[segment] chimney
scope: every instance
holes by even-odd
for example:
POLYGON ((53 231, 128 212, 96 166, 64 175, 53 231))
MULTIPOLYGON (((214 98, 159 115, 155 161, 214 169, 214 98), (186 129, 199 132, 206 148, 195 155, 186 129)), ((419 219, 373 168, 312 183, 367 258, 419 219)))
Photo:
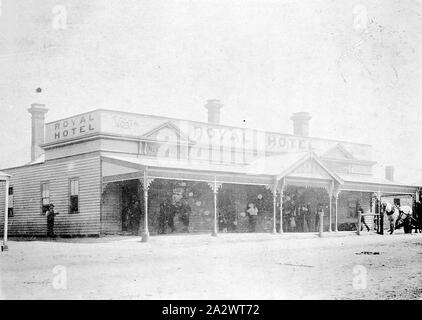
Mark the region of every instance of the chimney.
POLYGON ((31 161, 33 161, 43 154, 43 149, 39 146, 44 143, 44 133, 45 115, 48 111, 44 104, 34 103, 28 110, 32 117, 31 145, 31 161))
POLYGON ((223 105, 219 100, 215 99, 210 99, 212 100, 208 100, 204 107, 208 109, 208 122, 210 123, 219 124, 220 122, 220 110, 223 106, 223 105))
POLYGON ((312 117, 311 116, 308 112, 297 112, 292 115, 290 119, 293 121, 293 133, 294 135, 305 136, 309 136, 309 122, 312 117))
POLYGON ((385 178, 390 181, 394 181, 394 166, 386 166, 385 169, 385 178))

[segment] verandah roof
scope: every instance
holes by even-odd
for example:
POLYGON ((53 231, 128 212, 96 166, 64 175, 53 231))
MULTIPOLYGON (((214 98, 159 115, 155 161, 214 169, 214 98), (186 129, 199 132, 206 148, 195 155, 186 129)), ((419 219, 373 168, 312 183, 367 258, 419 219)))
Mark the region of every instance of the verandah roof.
MULTIPOLYGON (((393 194, 415 194, 417 187, 368 176, 358 176, 334 173, 323 164, 313 152, 303 152, 289 153, 260 158, 250 164, 240 165, 215 164, 204 162, 170 159, 141 158, 106 155, 102 156, 102 160, 109 165, 102 173, 106 180, 112 181, 113 176, 122 176, 114 180, 125 180, 126 176, 136 172, 148 170, 148 175, 153 178, 165 178, 185 180, 212 181, 216 178, 218 182, 227 183, 270 185, 283 178, 290 178, 295 179, 294 173, 296 169, 301 167, 306 161, 310 161, 326 174, 325 178, 334 181, 338 186, 338 190, 344 190, 368 192, 379 192, 393 194), (125 171, 114 170, 118 167, 123 167, 129 170, 125 171)), ((318 180, 319 176, 305 175, 300 179, 318 180)))
POLYGON ((0 180, 3 181, 11 177, 10 176, 10 175, 7 174, 1 171, 0 172, 0 180))

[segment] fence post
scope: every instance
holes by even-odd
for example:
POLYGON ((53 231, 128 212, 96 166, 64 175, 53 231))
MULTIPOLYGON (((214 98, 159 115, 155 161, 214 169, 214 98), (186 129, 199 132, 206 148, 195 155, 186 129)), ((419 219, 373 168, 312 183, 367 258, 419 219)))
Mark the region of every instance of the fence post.
POLYGON ((358 211, 358 222, 357 231, 357 235, 360 235, 361 229, 361 220, 362 216, 361 211, 358 211))

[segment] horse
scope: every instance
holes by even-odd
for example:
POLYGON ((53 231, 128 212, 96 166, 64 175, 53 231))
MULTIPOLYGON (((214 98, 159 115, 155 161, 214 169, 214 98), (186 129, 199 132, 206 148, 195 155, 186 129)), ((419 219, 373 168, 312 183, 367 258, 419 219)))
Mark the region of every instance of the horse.
POLYGON ((399 206, 389 203, 382 203, 383 210, 387 215, 390 226, 390 231, 389 229, 390 234, 393 234, 395 229, 399 229, 403 226, 405 233, 411 233, 413 228, 417 225, 416 220, 412 215, 412 208, 409 206, 399 206))
MULTIPOLYGON (((382 204, 382 209, 386 214, 389 222, 390 228, 389 232, 391 233, 392 235, 395 229, 397 219, 399 216, 399 210, 397 206, 393 204, 385 202, 383 203, 382 204)), ((382 225, 381 228, 383 227, 382 225)))
POLYGON ((395 229, 399 229, 402 225, 404 229, 405 234, 406 233, 411 233, 413 228, 416 227, 416 222, 418 222, 414 218, 412 214, 412 208, 409 206, 402 206, 398 208, 399 210, 399 215, 396 221, 395 225, 395 229))
POLYGON ((415 203, 415 207, 414 218, 416 222, 414 225, 415 231, 415 233, 422 233, 422 203, 419 201, 415 203))

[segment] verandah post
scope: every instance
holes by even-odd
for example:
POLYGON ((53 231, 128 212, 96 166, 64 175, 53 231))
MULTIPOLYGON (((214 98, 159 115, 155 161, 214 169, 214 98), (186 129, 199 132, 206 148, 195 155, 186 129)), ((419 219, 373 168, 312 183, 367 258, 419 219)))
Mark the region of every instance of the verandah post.
POLYGON ((332 193, 330 193, 329 198, 329 230, 327 231, 332 232, 332 197, 333 197, 332 193))
POLYGON ((320 210, 318 214, 319 214, 319 236, 322 237, 323 235, 323 216, 324 218, 323 210, 320 210))
POLYGON ((150 183, 154 180, 148 178, 147 170, 145 170, 144 173, 143 180, 141 180, 141 181, 143 185, 144 205, 144 230, 141 235, 142 237, 141 241, 146 243, 149 239, 149 235, 148 216, 148 192, 150 183))
POLYGON ((271 189, 273 196, 273 229, 272 233, 275 234, 276 234, 276 228, 277 210, 277 180, 275 177, 274 182, 274 183, 271 189))
POLYGON ((217 183, 216 177, 214 177, 214 182, 211 184, 210 182, 209 185, 213 191, 214 197, 214 224, 213 229, 212 236, 217 236, 218 232, 218 223, 217 204, 217 200, 218 188, 222 185, 217 183))
POLYGON ((381 212, 381 193, 382 192, 378 191, 378 210, 379 214, 380 234, 383 235, 384 233, 384 214, 385 213, 381 212))
POLYGON ((144 221, 144 231, 142 235, 142 242, 146 242, 149 240, 149 236, 148 217, 148 190, 146 189, 144 189, 144 210, 145 214, 144 221))
POLYGON ((283 232, 283 197, 285 185, 285 180, 283 179, 281 183, 280 189, 279 194, 280 192, 280 228, 279 233, 282 234, 283 232))
POLYGON ((360 235, 361 231, 361 221, 362 215, 360 209, 358 212, 358 218, 357 231, 357 235, 360 235))
POLYGON ((334 196, 335 202, 335 232, 338 232, 338 203, 339 191, 335 192, 334 196))
POLYGON ((332 217, 333 213, 332 206, 332 201, 335 190, 335 182, 333 181, 331 181, 331 183, 330 187, 328 191, 329 199, 329 226, 328 231, 331 232, 332 232, 332 217))
POLYGON ((8 176, 5 180, 5 201, 4 220, 4 231, 3 240, 2 251, 7 251, 8 249, 8 243, 7 245, 8 237, 8 204, 9 194, 8 196, 9 190, 9 178, 8 176))
POLYGON ((218 225, 217 208, 217 191, 213 191, 214 195, 214 223, 212 236, 217 236, 218 230, 218 225))

